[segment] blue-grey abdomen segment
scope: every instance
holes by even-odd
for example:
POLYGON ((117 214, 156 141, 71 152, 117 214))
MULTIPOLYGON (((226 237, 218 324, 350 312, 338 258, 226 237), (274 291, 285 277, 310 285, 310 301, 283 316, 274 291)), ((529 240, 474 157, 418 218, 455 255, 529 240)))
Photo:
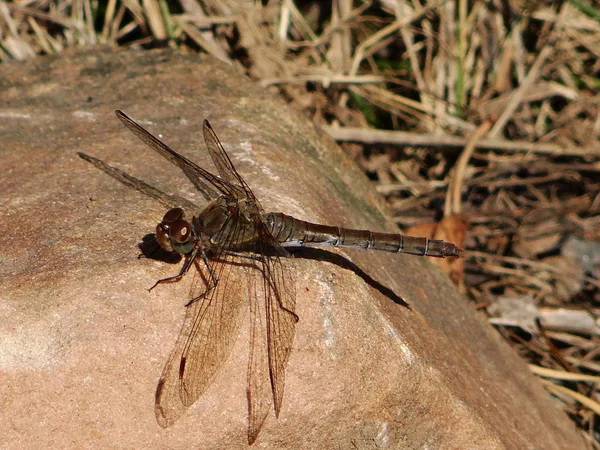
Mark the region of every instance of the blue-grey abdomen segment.
POLYGON ((389 252, 400 252, 423 256, 443 257, 452 256, 460 256, 462 250, 450 242, 439 240, 434 240, 423 237, 406 236, 399 234, 374 232, 367 230, 350 229, 327 225, 317 224, 298 219, 281 213, 272 212, 264 214, 263 218, 269 230, 280 244, 284 246, 331 246, 370 249, 389 252))

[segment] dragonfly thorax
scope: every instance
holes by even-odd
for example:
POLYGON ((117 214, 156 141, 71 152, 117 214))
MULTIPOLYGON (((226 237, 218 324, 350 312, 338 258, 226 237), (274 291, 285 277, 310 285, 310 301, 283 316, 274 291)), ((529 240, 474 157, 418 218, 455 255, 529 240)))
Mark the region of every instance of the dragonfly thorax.
POLYGON ((240 218, 239 209, 239 200, 233 196, 223 195, 210 202, 200 214, 192 219, 192 223, 197 237, 201 242, 203 247, 207 250, 213 246, 219 246, 223 244, 221 241, 222 236, 232 236, 231 230, 227 231, 232 224, 238 222, 230 220, 233 217, 240 218))
POLYGON ((257 206, 248 205, 245 199, 240 199, 231 195, 223 195, 208 204, 206 208, 197 216, 192 219, 193 228, 196 236, 205 250, 215 247, 220 248, 224 246, 231 248, 253 242, 256 238, 253 223, 258 210, 257 206))

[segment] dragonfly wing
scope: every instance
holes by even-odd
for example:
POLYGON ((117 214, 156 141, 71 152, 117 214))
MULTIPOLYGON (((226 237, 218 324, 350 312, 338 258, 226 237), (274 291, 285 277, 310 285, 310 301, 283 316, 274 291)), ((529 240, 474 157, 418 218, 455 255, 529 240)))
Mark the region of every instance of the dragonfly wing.
POLYGON ((252 199, 257 202, 256 198, 247 184, 240 174, 237 171, 209 122, 205 119, 203 122, 203 132, 206 145, 210 155, 217 170, 222 179, 228 182, 229 184, 239 186, 244 192, 246 197, 252 199))
POLYGON ((250 446, 255 441, 270 410, 273 402, 268 363, 268 350, 265 344, 267 340, 266 315, 264 288, 265 280, 261 266, 259 269, 255 270, 249 286, 250 320, 250 352, 247 376, 247 391, 248 413, 248 441, 250 446))
POLYGON ((289 262, 278 257, 263 257, 261 271, 256 271, 261 277, 254 277, 249 297, 251 313, 251 337, 250 354, 247 378, 248 382, 247 396, 249 417, 248 441, 251 445, 257 437, 273 404, 277 417, 282 405, 285 381, 285 367, 290 354, 298 318, 293 311, 295 300, 294 280, 289 262))
MULTIPOLYGON (((247 280, 246 269, 243 264, 237 264, 234 257, 229 256, 225 259, 211 262, 212 271, 217 280, 216 286, 209 288, 205 293, 194 299, 188 304, 184 323, 178 339, 163 372, 156 391, 155 413, 158 422, 162 427, 167 427, 174 423, 185 410, 198 399, 213 381, 218 370, 226 360, 231 351, 236 338, 238 328, 243 315, 246 291, 243 287, 247 280)), ((204 286, 211 283, 211 275, 205 269, 195 280, 192 290, 193 297, 204 286)), ((200 271, 201 262, 195 261, 196 268, 200 271)))
POLYGON ((279 256, 287 254, 264 227, 258 226, 260 237, 258 247, 269 247, 262 249, 260 280, 253 282, 249 295, 251 311, 251 341, 248 374, 248 399, 249 419, 248 440, 251 445, 260 431, 272 404, 278 418, 282 403, 285 383, 285 368, 290 354, 298 318, 294 311, 295 307, 295 279, 291 261, 279 256), (267 343, 266 349, 264 343, 266 339, 267 343))
MULTIPOLYGON (((195 260, 196 276, 193 283, 184 323, 178 339, 163 372, 157 388, 155 402, 155 411, 158 423, 164 427, 171 425, 190 405, 194 403, 211 384, 218 370, 226 360, 232 349, 241 318, 251 276, 255 260, 241 257, 221 247, 211 247, 210 268, 206 267, 206 262, 195 260)), ((225 245, 237 241, 240 237, 252 232, 248 230, 253 224, 241 219, 240 214, 231 214, 218 235, 213 238, 225 245)))
POLYGON ((263 269, 267 275, 266 316, 268 343, 268 354, 269 370, 273 394, 275 414, 278 418, 282 403, 285 381, 285 369, 291 350, 295 333, 295 326, 299 319, 295 312, 295 281, 291 273, 290 261, 277 257, 271 257, 264 260, 263 269))
POLYGON ((170 162, 179 167, 188 178, 207 200, 211 200, 217 198, 219 193, 231 195, 239 190, 226 181, 207 171, 173 150, 138 124, 121 111, 117 110, 115 114, 128 129, 147 145, 170 162))

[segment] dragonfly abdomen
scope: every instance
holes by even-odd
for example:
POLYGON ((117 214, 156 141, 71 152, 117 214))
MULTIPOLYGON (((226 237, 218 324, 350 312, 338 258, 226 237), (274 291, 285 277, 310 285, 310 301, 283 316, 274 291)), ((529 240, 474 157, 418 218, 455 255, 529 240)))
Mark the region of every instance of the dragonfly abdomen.
POLYGON ((264 221, 272 235, 284 246, 330 246, 356 248, 370 250, 375 250, 398 253, 400 252, 422 256, 442 257, 457 256, 461 255, 461 249, 446 241, 429 239, 424 237, 405 236, 400 234, 376 232, 365 230, 351 229, 308 222, 282 213, 269 213, 264 215, 264 221))

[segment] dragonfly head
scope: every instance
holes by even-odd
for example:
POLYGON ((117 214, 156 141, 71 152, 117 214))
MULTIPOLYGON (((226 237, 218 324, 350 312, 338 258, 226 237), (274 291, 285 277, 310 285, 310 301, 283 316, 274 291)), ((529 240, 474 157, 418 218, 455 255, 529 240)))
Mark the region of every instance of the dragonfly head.
POLYGON ((192 225, 185 218, 184 211, 180 208, 174 208, 167 211, 162 220, 156 227, 156 234, 159 245, 166 251, 187 254, 193 249, 195 240, 192 225))

